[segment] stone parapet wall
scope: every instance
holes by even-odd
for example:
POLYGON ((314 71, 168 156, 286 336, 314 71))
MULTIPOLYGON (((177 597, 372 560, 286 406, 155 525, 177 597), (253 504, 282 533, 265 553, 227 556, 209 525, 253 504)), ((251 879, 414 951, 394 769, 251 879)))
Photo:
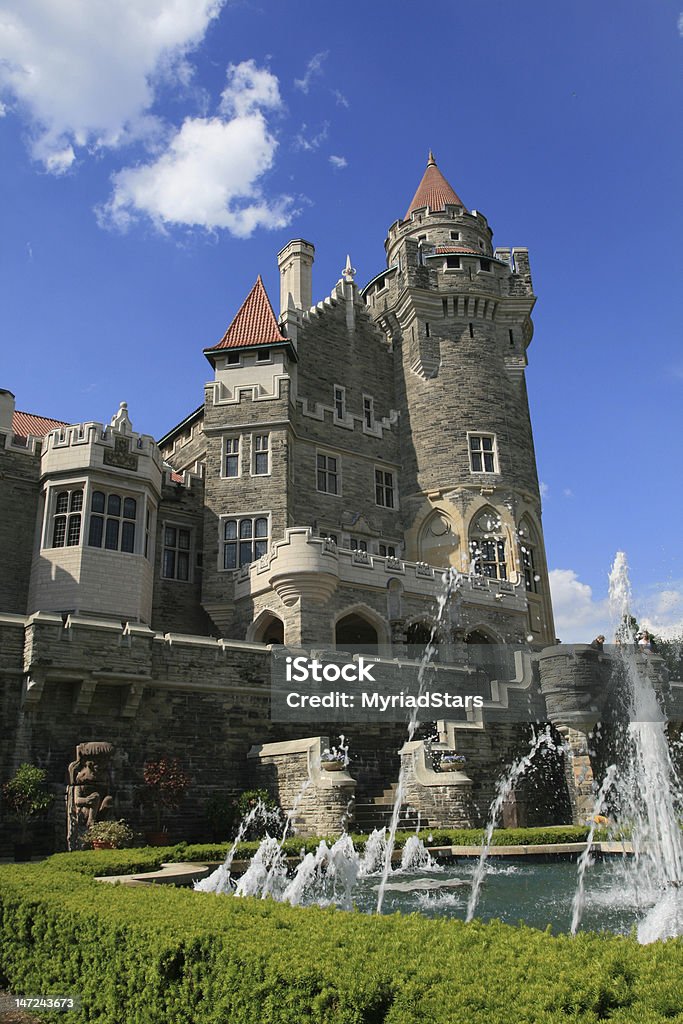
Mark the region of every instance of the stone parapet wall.
POLYGON ((257 785, 267 789, 291 818, 293 829, 298 835, 338 835, 345 830, 350 830, 353 817, 353 806, 356 783, 345 769, 338 771, 326 771, 321 764, 321 753, 330 746, 328 737, 318 736, 312 738, 253 746, 248 755, 252 775, 257 785))
POLYGON ((472 798, 473 784, 468 775, 460 771, 436 772, 427 764, 425 746, 421 740, 405 743, 400 752, 404 777, 404 803, 419 812, 420 816, 434 828, 470 828, 476 826, 478 816, 472 798))

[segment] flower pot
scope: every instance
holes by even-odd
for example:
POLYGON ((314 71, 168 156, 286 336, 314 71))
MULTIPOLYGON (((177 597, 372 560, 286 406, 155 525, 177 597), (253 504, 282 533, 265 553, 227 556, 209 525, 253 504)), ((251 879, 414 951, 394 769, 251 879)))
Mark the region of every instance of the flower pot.
POLYGON ((462 762, 444 762, 442 761, 440 765, 440 772, 451 772, 461 770, 462 766, 462 762))
POLYGON ((104 840, 93 840, 92 843, 93 850, 113 849, 114 847, 112 842, 104 840))
POLYGON ((14 862, 30 862, 33 848, 31 839, 26 841, 16 841, 14 844, 14 862))
POLYGON ((172 845, 168 832, 160 831, 145 832, 145 841, 148 846, 167 846, 172 845))
POLYGON ((344 770, 345 766, 343 762, 338 760, 332 760, 330 761, 321 761, 321 767, 326 771, 339 771, 344 770))

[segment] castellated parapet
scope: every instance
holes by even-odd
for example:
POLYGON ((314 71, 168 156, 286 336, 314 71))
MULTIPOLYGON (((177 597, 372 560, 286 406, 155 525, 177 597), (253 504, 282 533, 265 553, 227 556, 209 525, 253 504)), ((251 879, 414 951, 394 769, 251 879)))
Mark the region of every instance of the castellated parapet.
POLYGON ((91 422, 57 428, 46 436, 40 462, 39 531, 33 556, 28 602, 28 612, 57 610, 106 615, 135 622, 150 622, 153 590, 152 540, 161 493, 163 463, 154 438, 134 432, 124 402, 109 425, 91 422))

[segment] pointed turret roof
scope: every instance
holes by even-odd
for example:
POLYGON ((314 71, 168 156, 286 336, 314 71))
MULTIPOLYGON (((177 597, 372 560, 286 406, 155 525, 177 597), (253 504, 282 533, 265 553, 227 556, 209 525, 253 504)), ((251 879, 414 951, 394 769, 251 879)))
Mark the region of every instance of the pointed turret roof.
POLYGON ((404 220, 410 219, 411 213, 420 208, 429 207, 432 212, 444 210, 446 205, 457 205, 467 209, 438 168, 433 154, 430 150, 427 166, 421 181, 405 216, 404 220))
POLYGON ((207 355, 223 349, 230 349, 282 343, 288 341, 280 330, 260 274, 256 282, 221 339, 215 346, 204 350, 207 355))

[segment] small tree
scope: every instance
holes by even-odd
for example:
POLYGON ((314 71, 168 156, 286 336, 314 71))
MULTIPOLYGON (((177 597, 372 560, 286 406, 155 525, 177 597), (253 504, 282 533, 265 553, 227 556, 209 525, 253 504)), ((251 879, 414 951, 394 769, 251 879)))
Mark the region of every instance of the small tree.
POLYGON ((20 840, 23 844, 29 840, 29 826, 30 822, 49 807, 52 799, 46 788, 47 771, 29 763, 22 763, 13 778, 2 787, 4 801, 7 806, 12 817, 20 824, 20 840))
POLYGON ((183 770, 177 758, 170 759, 165 756, 157 761, 150 761, 145 764, 143 772, 145 787, 141 795, 144 804, 150 807, 155 814, 157 831, 161 831, 162 825, 162 814, 164 810, 177 810, 181 803, 185 792, 191 784, 191 779, 183 770))

